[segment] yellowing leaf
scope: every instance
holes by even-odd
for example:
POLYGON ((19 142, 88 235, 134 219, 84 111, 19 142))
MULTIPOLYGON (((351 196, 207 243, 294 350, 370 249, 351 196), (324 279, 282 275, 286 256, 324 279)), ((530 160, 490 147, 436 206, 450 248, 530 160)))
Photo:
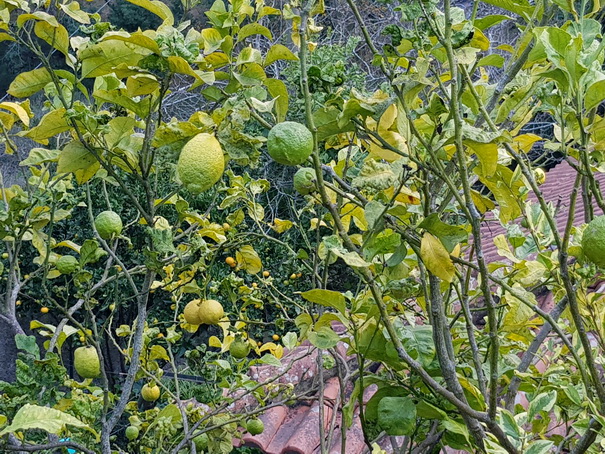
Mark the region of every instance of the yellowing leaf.
POLYGON ((0 108, 8 111, 16 115, 19 119, 25 126, 29 126, 29 116, 26 110, 22 106, 17 103, 11 102, 0 102, 0 108))
POLYGON ((425 265, 430 272, 441 279, 448 282, 452 282, 455 274, 455 267, 446 249, 438 238, 427 232, 422 237, 420 255, 425 265))
POLYGON ((260 258, 252 246, 248 245, 243 245, 236 253, 237 269, 243 269, 250 274, 255 274, 259 273, 262 269, 262 263, 260 258))
POLYGON ((0 437, 6 434, 31 429, 39 429, 54 434, 59 434, 67 425, 86 429, 95 434, 97 433, 87 425, 75 417, 52 408, 28 404, 26 404, 17 411, 11 424, 0 433, 0 437))
POLYGON ((60 155, 57 169, 57 173, 74 173, 76 180, 79 184, 83 184, 92 178, 100 167, 99 163, 96 159, 80 142, 72 141, 63 149, 60 155))
POLYGON ((287 220, 283 220, 276 218, 275 218, 273 223, 271 226, 272 229, 278 233, 282 233, 288 230, 293 227, 294 224, 291 221, 287 220))
POLYGON ((164 25, 168 25, 170 26, 174 24, 174 18, 172 13, 170 9, 167 5, 160 1, 156 0, 126 0, 132 3, 145 9, 161 18, 164 22, 164 25))
POLYGON ((52 111, 44 115, 37 126, 27 131, 19 134, 45 145, 48 144, 48 138, 52 137, 62 132, 64 132, 70 129, 70 125, 64 115, 66 111, 63 107, 52 111))
POLYGON ((534 143, 543 140, 540 136, 533 134, 522 134, 514 137, 511 144, 517 151, 521 151, 527 154, 531 149, 534 143))

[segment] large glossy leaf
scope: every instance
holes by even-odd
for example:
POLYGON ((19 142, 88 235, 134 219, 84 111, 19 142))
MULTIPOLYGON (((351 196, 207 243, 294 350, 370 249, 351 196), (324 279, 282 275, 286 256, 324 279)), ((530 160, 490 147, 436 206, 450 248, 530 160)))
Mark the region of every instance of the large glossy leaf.
POLYGON ((394 397, 388 396, 381 399, 378 405, 378 426, 390 436, 397 436, 410 435, 414 432, 416 425, 416 408, 411 398, 407 397, 394 397))
POLYGON ((314 289, 301 293, 301 296, 308 301, 326 307, 334 308, 344 315, 346 309, 346 304, 345 297, 339 292, 321 289, 314 289))
POLYGON ((64 412, 51 408, 27 404, 19 409, 10 425, 0 432, 0 437, 6 434, 31 429, 39 429, 54 434, 58 434, 62 432, 67 425, 80 428, 86 429, 94 433, 94 430, 84 423, 76 418, 64 412))

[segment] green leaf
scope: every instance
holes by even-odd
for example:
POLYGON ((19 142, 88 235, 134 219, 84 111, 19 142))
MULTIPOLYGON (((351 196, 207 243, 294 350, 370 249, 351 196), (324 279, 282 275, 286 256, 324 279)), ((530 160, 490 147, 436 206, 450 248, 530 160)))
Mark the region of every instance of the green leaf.
POLYGON ((422 364, 427 367, 431 364, 435 357, 435 348, 433 339, 432 328, 430 325, 422 325, 410 326, 404 325, 398 318, 394 323, 398 337, 407 351, 411 354, 411 356, 422 364))
POLYGON ((339 292, 321 289, 315 289, 300 293, 301 296, 308 301, 326 307, 334 308, 342 314, 345 314, 346 310, 346 304, 345 297, 339 292))
POLYGON ((437 407, 430 403, 422 399, 416 406, 416 412, 419 418, 434 420, 436 419, 440 420, 444 420, 447 416, 446 412, 437 407))
POLYGON ((276 117, 279 123, 285 121, 289 106, 289 97, 287 88, 285 83, 279 79, 267 78, 263 82, 272 98, 275 98, 275 107, 276 117))
POLYGON ((416 425, 416 407, 410 397, 387 397, 382 398, 378 405, 378 426, 390 436, 397 436, 410 435, 414 432, 416 425))
POLYGON ((448 431, 460 435, 465 438, 466 441, 470 443, 470 439, 468 429, 464 423, 457 421, 448 418, 442 421, 443 428, 448 431))
POLYGON ((584 108, 588 111, 599 105, 605 98, 605 80, 600 80, 590 85, 586 91, 584 98, 584 108))
POLYGON ((0 437, 6 434, 31 429, 39 429, 57 435, 63 431, 67 425, 86 429, 95 434, 95 431, 78 419, 68 414, 55 409, 35 405, 27 404, 19 409, 10 425, 0 432, 0 437))
POLYGON ((308 332, 307 336, 312 345, 318 348, 323 349, 327 349, 332 348, 336 346, 340 340, 340 336, 329 327, 327 326, 322 326, 316 330, 308 332))
POLYGON ((291 350, 295 348, 298 341, 298 339, 296 333, 292 332, 288 332, 287 334, 282 337, 282 342, 285 348, 289 350, 291 350))
POLYGON ((80 249, 80 266, 83 267, 89 263, 93 263, 97 262, 100 258, 107 254, 106 251, 100 248, 96 240, 88 239, 83 244, 80 249))
POLYGON ((277 61, 280 60, 298 61, 298 57, 291 51, 286 46, 279 44, 275 44, 270 48, 265 57, 264 66, 268 66, 277 61))
POLYGON ((262 35, 272 41, 273 37, 271 31, 266 27, 260 24, 256 23, 250 23, 241 28, 237 36, 237 41, 238 43, 253 35, 262 35))
POLYGON ((532 421, 541 411, 549 412, 553 407, 556 402, 557 396, 556 389, 547 393, 542 393, 533 398, 529 403, 528 412, 528 421, 532 421))
POLYGON ((368 224, 368 229, 374 229, 377 222, 384 213, 385 211, 385 206, 379 202, 372 200, 365 205, 364 211, 366 220, 368 224))
POLYGON ((468 241, 468 233, 464 228, 455 226, 442 222, 439 218, 438 214, 434 213, 424 219, 418 227, 424 229, 441 240, 447 251, 451 253, 456 245, 460 243, 464 243, 468 241))
POLYGON ((554 442, 549 440, 536 440, 529 445, 524 451, 524 454, 545 454, 553 452, 554 442))
POLYGON ((59 157, 57 169, 57 173, 73 173, 78 183, 82 184, 90 180, 96 173, 101 166, 93 154, 82 144, 78 141, 74 140, 66 145, 59 157))
POLYGON ((39 348, 36 342, 36 338, 33 336, 29 336, 22 334, 16 334, 15 337, 15 343, 17 349, 28 353, 35 357, 36 359, 40 359, 40 353, 39 348))
POLYGON ((452 282, 455 274, 455 267, 449 256, 449 254, 447 250, 438 238, 428 232, 423 235, 421 242, 421 247, 420 254, 424 264, 431 273, 443 280, 447 282, 452 282))

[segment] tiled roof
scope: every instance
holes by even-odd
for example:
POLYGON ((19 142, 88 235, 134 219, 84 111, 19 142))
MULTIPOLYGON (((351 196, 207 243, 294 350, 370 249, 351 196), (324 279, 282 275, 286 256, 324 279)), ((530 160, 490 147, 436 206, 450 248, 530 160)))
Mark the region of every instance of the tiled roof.
MULTIPOLYGON (((268 454, 320 454, 319 415, 319 402, 314 400, 307 402, 300 402, 293 406, 280 406, 271 408, 260 416, 265 426, 264 433, 254 436, 246 433, 236 444, 255 447, 268 454)), ((569 200, 576 175, 575 171, 567 162, 562 162, 548 172, 546 181, 540 188, 546 200, 556 206, 555 218, 559 232, 563 233, 569 211, 569 200)), ((297 384, 317 378, 317 350, 308 346, 301 346, 284 356, 282 363, 291 365, 290 369, 277 381, 297 384)), ((498 234, 505 234, 506 230, 497 219, 484 221, 481 228, 484 247, 484 254, 488 263, 496 261, 507 261, 497 253, 493 240, 498 234)), ((358 412, 356 408, 352 426, 346 431, 346 454, 361 454, 366 448, 358 412)), ((326 381, 324 389, 324 424, 329 424, 335 402, 339 393, 338 378, 332 377, 326 381)), ((260 366, 251 369, 250 374, 254 379, 261 380, 281 374, 286 370, 284 365, 280 368, 273 366, 260 366)), ((331 445, 328 450, 329 454, 341 454, 340 437, 341 414, 335 417, 336 427, 331 445)), ((579 193, 576 203, 575 218, 576 225, 584 222, 582 197, 579 193)), ((549 310, 553 303, 551 294, 538 295, 539 305, 545 310, 549 310)), ((605 184, 605 174, 596 174, 596 179, 601 185, 605 184)), ((363 400, 367 402, 375 390, 368 389, 363 400)), ((537 202, 536 197, 532 192, 528 197, 529 202, 537 202)), ((392 447, 386 444, 382 448, 391 453, 392 447)), ((450 454, 466 452, 447 449, 450 454)), ((345 345, 337 347, 344 353, 345 345)), ((523 396, 520 392, 519 402, 523 403, 523 396)), ((552 431, 563 429, 553 427, 552 431)))
MULTIPOLYGON (((563 234, 569 212, 571 194, 577 173, 565 160, 547 172, 546 182, 540 188, 544 197, 547 202, 551 202, 555 207, 555 218, 558 230, 561 235, 563 234)), ((507 261, 499 255, 493 240, 497 235, 505 234, 506 230, 497 219, 488 219, 483 223, 481 228, 483 243, 483 252, 487 263, 498 261, 507 261)), ((584 202, 582 198, 581 191, 578 191, 575 207, 575 216, 574 225, 578 225, 584 223, 584 202)), ((596 173, 595 177, 601 187, 605 186, 605 173, 596 173)), ((533 203, 537 203, 537 199, 532 190, 528 196, 527 200, 533 203)), ((595 215, 603 214, 595 204, 595 215)))

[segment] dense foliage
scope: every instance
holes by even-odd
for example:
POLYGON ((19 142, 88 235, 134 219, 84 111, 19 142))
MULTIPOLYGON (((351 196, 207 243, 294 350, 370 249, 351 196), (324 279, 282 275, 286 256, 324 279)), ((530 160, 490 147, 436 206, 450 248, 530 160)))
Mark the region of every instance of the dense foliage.
MULTIPOLYGON (((599 258, 587 250, 605 241, 598 219, 582 242, 586 224, 605 208, 597 174, 603 170, 605 59, 598 2, 489 0, 503 14, 488 14, 479 0, 468 10, 431 1, 386 2, 398 18, 371 31, 355 0, 346 0, 357 33, 335 47, 329 19, 337 14, 320 0, 293 0, 274 7, 264 0, 164 3, 157 0, 128 0, 113 7, 114 24, 82 9, 77 1, 0 1, 0 39, 36 57, 37 67, 16 75, 0 108, 0 126, 5 152, 19 156, 23 184, 1 188, 0 231, 2 242, 0 321, 18 334, 0 336, 19 350, 13 380, 0 383, 0 451, 45 452, 66 447, 87 453, 138 452, 145 453, 232 452, 234 438, 264 430, 258 417, 269 407, 322 396, 322 381, 307 390, 273 376, 265 380, 249 372, 251 366, 291 364, 285 353, 307 340, 316 352, 319 370, 338 377, 341 392, 336 402, 345 429, 359 419, 367 447, 377 453, 388 436, 396 452, 437 452, 441 447, 492 453, 602 452, 605 406, 602 360, 605 338, 599 258), (558 221, 562 209, 542 195, 544 154, 555 151, 576 173, 563 224, 558 221), (515 21, 515 42, 494 46, 489 38, 492 29, 515 21), (194 113, 167 113, 166 102, 197 95, 194 113), (548 119, 555 132, 543 137, 527 131, 536 117, 548 119), (554 308, 541 307, 537 294, 551 292, 554 308), (498 226, 504 233, 486 239, 484 225, 498 226), (585 210, 576 219, 579 193, 585 210), (498 257, 485 255, 493 241, 498 257), (352 56, 363 42, 362 58, 352 56)), ((322 419, 320 452, 329 452, 328 440, 343 436, 342 453, 347 452, 345 431, 322 419)))

